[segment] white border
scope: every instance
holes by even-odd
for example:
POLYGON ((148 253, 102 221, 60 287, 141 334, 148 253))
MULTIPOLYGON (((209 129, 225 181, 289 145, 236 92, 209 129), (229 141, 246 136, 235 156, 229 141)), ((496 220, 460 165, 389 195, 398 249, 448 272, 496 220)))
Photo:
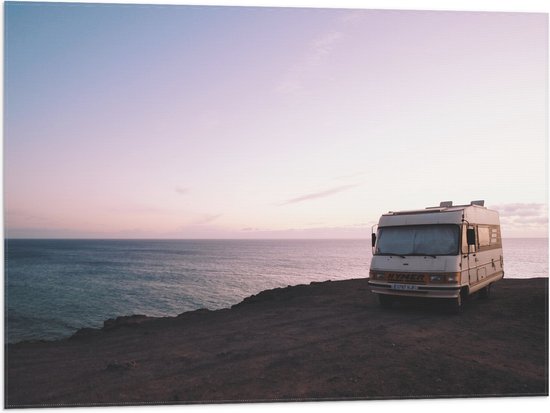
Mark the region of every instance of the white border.
MULTIPOLYGON (((131 409, 162 411, 167 411, 176 409, 191 413, 224 412, 278 412, 282 409, 289 412, 331 412, 337 409, 346 412, 384 412, 395 411, 411 413, 421 412, 426 413, 445 413, 498 410, 530 412, 548 411, 550 401, 549 397, 504 397, 502 398, 409 400, 332 402, 304 402, 249 404, 202 405, 107 407, 100 408, 100 412, 111 413, 131 409)), ((174 0, 159 0, 142 1, 118 0, 114 1, 98 0, 80 0, 79 3, 157 4, 170 4, 281 7, 350 8, 375 9, 424 10, 476 11, 527 12, 550 13, 550 2, 546 0, 447 0, 443 1, 423 0, 338 0, 219 0, 215 1, 203 0, 190 1, 174 0)), ((1 14, 0 48, 3 58, 4 32, 4 15, 2 6, 1 14)), ((4 411, 4 374, 0 374, 0 394, 4 411)), ((45 409, 25 409, 26 412, 59 412, 59 409, 43 408, 45 409)), ((62 408, 63 412, 68 411, 87 411, 94 408, 62 408)), ((4 335, 4 305, 1 311, 2 320, 0 334, 4 335)), ((0 122, 3 138, 3 98, 0 107, 1 111, 0 122)), ((2 64, 0 89, 3 97, 4 72, 2 64)), ((0 247, 0 256, 4 263, 4 242, 0 247)), ((2 190, 0 194, 0 201, 3 207, 3 169, 2 171, 2 190)), ((3 301, 4 293, 4 282, 0 288, 3 301)), ((0 154, 3 163, 3 139, 0 154)), ((72 2, 67 0, 57 0, 54 2, 72 2)), ((4 352, 2 352, 2 366, 4 366, 4 352)), ((3 236, 3 218, 0 227, 3 236)), ((546 162, 548 174, 548 152, 546 162)))

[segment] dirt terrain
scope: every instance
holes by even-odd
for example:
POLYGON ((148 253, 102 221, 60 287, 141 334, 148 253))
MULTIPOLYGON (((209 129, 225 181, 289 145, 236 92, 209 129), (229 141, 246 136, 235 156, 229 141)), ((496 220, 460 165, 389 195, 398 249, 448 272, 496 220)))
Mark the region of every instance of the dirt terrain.
POLYGON ((27 342, 6 345, 6 407, 142 404, 245 401, 318 400, 447 397, 510 395, 548 395, 548 278, 527 279, 505 279, 495 284, 490 299, 473 296, 465 303, 462 315, 453 315, 440 303, 432 301, 401 302, 388 309, 382 309, 364 279, 317 283, 264 291, 228 309, 214 311, 200 310, 169 318, 125 317, 106 321, 103 329, 82 329, 69 339, 49 342, 27 342))

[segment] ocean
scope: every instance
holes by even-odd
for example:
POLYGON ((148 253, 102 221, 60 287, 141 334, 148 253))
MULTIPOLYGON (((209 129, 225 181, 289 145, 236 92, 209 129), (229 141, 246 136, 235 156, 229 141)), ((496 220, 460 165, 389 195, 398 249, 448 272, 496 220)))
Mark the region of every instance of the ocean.
MULTIPOLYGON (((101 327, 104 320, 122 315, 141 314, 152 316, 174 316, 183 312, 203 308, 214 310, 232 306, 246 297, 266 289, 321 281, 368 277, 371 250, 369 239, 361 240, 31 240, 11 239, 5 241, 5 333, 7 342, 40 339, 48 340, 68 337, 81 327, 101 327)), ((548 239, 504 239, 505 278, 548 277, 548 239)))

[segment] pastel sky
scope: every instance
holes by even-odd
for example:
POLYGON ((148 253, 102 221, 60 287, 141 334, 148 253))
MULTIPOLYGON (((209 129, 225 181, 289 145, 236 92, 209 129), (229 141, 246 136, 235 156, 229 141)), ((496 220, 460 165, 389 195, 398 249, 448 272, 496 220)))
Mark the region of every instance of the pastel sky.
POLYGON ((370 227, 388 210, 423 208, 447 199, 462 204, 479 198, 500 211, 504 237, 547 236, 547 160, 548 16, 540 13, 452 12, 230 7, 9 3, 5 7, 4 211, 6 237, 183 238, 255 238, 370 237, 370 227))

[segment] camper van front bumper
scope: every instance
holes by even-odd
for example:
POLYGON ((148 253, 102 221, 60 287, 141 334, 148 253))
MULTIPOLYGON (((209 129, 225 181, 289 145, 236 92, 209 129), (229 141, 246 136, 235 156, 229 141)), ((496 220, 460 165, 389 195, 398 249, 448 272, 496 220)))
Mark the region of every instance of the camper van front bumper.
POLYGON ((369 285, 372 292, 378 294, 383 294, 401 296, 429 297, 436 298, 456 298, 460 293, 461 285, 428 285, 406 284, 370 281, 369 280, 369 285))

